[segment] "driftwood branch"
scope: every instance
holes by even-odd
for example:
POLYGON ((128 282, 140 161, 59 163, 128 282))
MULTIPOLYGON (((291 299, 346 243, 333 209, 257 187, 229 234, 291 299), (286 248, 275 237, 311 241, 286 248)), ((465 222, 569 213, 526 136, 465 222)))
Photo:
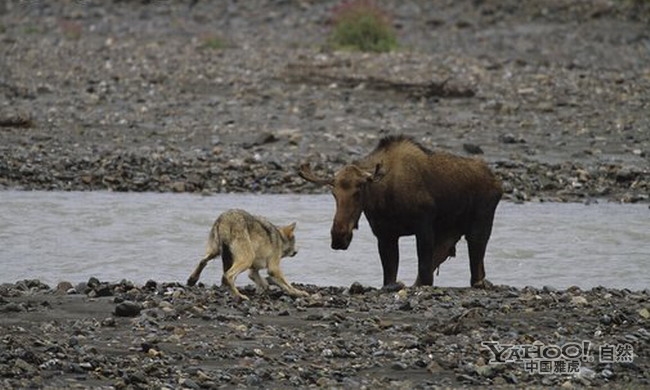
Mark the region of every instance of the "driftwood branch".
POLYGON ((328 85, 335 84, 342 88, 356 88, 360 86, 370 90, 381 91, 392 91, 397 93, 404 94, 412 98, 427 98, 436 97, 449 98, 472 97, 475 95, 475 91, 470 88, 454 86, 448 83, 449 79, 443 81, 409 82, 374 76, 360 75, 350 75, 338 74, 330 69, 319 66, 307 64, 289 64, 285 74, 289 82, 310 84, 317 85, 328 85))

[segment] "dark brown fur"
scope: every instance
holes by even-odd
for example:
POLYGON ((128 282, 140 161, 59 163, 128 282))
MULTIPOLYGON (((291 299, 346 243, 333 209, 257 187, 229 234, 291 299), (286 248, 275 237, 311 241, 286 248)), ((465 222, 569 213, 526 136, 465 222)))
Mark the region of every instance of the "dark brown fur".
POLYGON ((434 153, 407 136, 391 136, 381 140, 376 149, 364 158, 341 168, 333 178, 317 178, 305 163, 301 168, 300 175, 307 180, 331 186, 337 206, 331 231, 332 249, 347 249, 351 241, 353 229, 357 228, 359 217, 364 213, 377 239, 384 275, 383 284, 387 287, 396 283, 399 261, 398 238, 402 236, 415 235, 418 259, 418 273, 415 285, 433 285, 433 271, 444 261, 455 253, 455 245, 463 235, 468 243, 472 286, 483 286, 485 277, 484 264, 485 249, 491 233, 494 214, 503 192, 500 183, 483 161, 444 153, 434 153))

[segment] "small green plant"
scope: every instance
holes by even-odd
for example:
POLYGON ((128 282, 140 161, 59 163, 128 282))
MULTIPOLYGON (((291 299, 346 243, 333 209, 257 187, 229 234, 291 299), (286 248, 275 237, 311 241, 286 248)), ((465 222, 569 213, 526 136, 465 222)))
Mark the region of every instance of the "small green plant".
POLYGON ((23 27, 23 32, 30 35, 33 34, 37 34, 41 33, 41 29, 37 26, 33 25, 27 25, 23 27))
POLYGON ((334 9, 332 19, 333 29, 329 37, 329 44, 338 49, 357 50, 367 52, 387 52, 395 49, 398 45, 395 31, 387 14, 371 0, 351 0, 343 3, 334 9))
POLYGON ((216 50, 223 49, 227 47, 227 43, 222 39, 216 36, 205 36, 201 38, 201 42, 198 49, 209 49, 216 50))

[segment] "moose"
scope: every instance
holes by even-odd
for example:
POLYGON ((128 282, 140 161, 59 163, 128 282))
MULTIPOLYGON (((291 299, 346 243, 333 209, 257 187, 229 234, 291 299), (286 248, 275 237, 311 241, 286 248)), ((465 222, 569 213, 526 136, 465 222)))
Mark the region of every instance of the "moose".
POLYGON ((486 247, 491 234, 495 211, 503 193, 501 184, 485 163, 478 159, 453 155, 445 152, 433 152, 410 137, 402 135, 393 135, 381 139, 378 145, 370 154, 341 168, 331 177, 319 177, 312 172, 309 163, 302 164, 298 173, 303 179, 321 185, 329 186, 336 202, 336 209, 331 230, 331 248, 346 251, 363 212, 378 243, 378 249, 383 270, 383 287, 390 290, 401 287, 397 280, 399 261, 398 239, 403 236, 415 235, 418 264, 417 278, 414 285, 433 285, 434 272, 449 256, 455 256, 455 244, 464 236, 468 246, 472 287, 486 287, 484 260, 486 247))

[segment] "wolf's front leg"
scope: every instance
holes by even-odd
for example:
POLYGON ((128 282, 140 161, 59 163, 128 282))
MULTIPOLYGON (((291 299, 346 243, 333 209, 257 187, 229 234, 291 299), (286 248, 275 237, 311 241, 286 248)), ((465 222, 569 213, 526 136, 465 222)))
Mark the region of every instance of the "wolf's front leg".
POLYGON ((310 295, 307 292, 296 288, 287 282, 281 270, 274 268, 269 268, 269 275, 276 285, 277 285, 281 288, 288 294, 295 297, 305 297, 310 295))

